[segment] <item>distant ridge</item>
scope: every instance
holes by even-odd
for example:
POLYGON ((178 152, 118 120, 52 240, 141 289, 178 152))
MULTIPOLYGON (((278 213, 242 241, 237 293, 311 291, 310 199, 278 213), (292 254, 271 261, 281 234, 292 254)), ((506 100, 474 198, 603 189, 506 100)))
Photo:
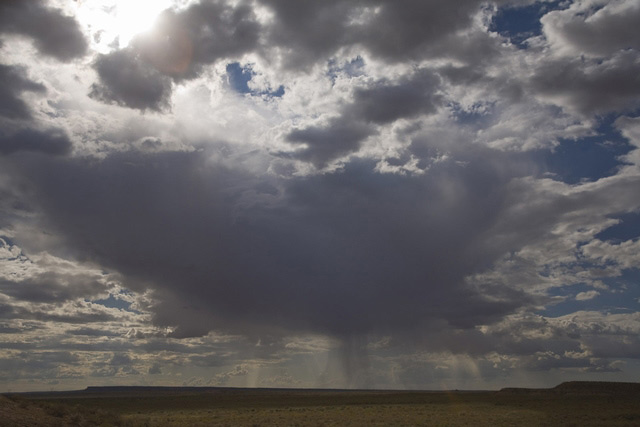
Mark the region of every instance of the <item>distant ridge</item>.
POLYGON ((103 395, 138 396, 142 393, 146 395, 191 394, 207 393, 216 394, 251 394, 290 393, 302 395, 307 394, 349 394, 356 393, 372 395, 397 394, 411 394, 430 393, 434 394, 467 393, 531 394, 598 395, 617 395, 621 394, 634 395, 640 395, 640 383, 636 382, 574 381, 568 381, 551 388, 529 388, 511 387, 503 388, 498 391, 482 390, 396 390, 374 389, 321 389, 305 388, 259 388, 200 386, 89 386, 82 390, 52 391, 38 391, 15 393, 6 393, 10 394, 40 397, 48 396, 67 397, 85 396, 96 397, 103 395))
POLYGON ((555 387, 553 390, 565 393, 614 394, 620 394, 624 393, 635 394, 640 394, 640 383, 626 382, 609 382, 587 381, 572 381, 568 382, 564 382, 555 387))
POLYGON ((640 383, 626 382, 583 381, 571 381, 564 382, 551 389, 522 388, 512 387, 500 389, 499 393, 508 394, 529 394, 546 393, 569 394, 594 395, 636 394, 640 394, 640 383))

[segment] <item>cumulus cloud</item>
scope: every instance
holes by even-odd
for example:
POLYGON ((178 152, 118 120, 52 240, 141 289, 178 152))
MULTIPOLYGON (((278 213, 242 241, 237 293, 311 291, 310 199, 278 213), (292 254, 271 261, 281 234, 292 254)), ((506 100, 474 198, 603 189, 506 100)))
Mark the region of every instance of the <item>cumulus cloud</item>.
POLYGON ((124 50, 101 55, 96 60, 95 67, 101 82, 92 85, 90 96, 101 101, 115 103, 132 108, 158 110, 168 109, 171 92, 171 80, 159 72, 149 64, 144 61, 132 50, 124 50))
POLYGON ((638 106, 639 86, 638 76, 635 72, 640 63, 637 53, 630 51, 615 54, 602 61, 581 60, 577 58, 570 60, 562 59, 543 62, 532 79, 532 89, 543 97, 572 110, 589 115, 597 113, 602 114, 609 112, 631 110, 638 106))
POLYGON ((64 367, 78 363, 80 359, 76 354, 66 351, 37 351, 35 352, 20 352, 16 354, 12 354, 11 357, 0 358, 0 375, 5 381, 26 378, 30 379, 39 378, 58 378, 64 376, 64 367))
POLYGON ((287 136, 287 141, 295 143, 303 143, 305 147, 293 153, 293 156, 302 160, 310 162, 320 167, 325 166, 327 162, 336 158, 358 150, 363 140, 375 132, 370 126, 363 123, 354 122, 348 119, 340 118, 329 119, 327 124, 323 126, 312 126, 302 129, 296 129, 291 131, 287 136))
POLYGON ((47 91, 45 86, 26 77, 28 70, 23 66, 0 64, 0 117, 3 118, 0 133, 0 154, 5 155, 23 151, 39 152, 54 155, 60 155, 67 154, 71 149, 72 143, 65 131, 59 128, 40 124, 33 116, 32 109, 23 97, 23 92, 32 92, 44 95, 47 91))
POLYGON ((241 365, 237 365, 230 371, 219 374, 216 375, 211 381, 212 384, 221 385, 226 385, 231 378, 241 376, 245 376, 249 374, 249 372, 245 367, 241 365))
POLYGON ((309 161, 319 167, 323 167, 331 160, 358 151, 366 138, 379 132, 374 125, 385 125, 401 119, 407 119, 436 113, 441 98, 437 94, 439 83, 437 76, 424 70, 420 70, 415 73, 396 82, 391 82, 384 80, 376 81, 369 85, 355 89, 350 103, 344 106, 339 116, 330 118, 325 124, 309 126, 305 128, 292 130, 286 137, 288 142, 305 144, 301 150, 294 146, 294 152, 290 155, 305 161, 309 161))
POLYGON ((14 34, 32 39, 39 52, 61 61, 69 61, 75 58, 83 56, 87 51, 88 45, 77 21, 72 17, 64 15, 61 10, 49 7, 43 2, 26 2, 18 0, 6 0, 0 6, 0 34, 14 34))
POLYGON ((31 117, 28 105, 20 98, 20 94, 25 91, 39 92, 41 93, 46 90, 43 85, 32 81, 24 77, 25 71, 24 67, 11 66, 0 64, 0 115, 12 119, 27 119, 31 117))
POLYGON ((412 1, 402 3, 346 1, 323 2, 319 4, 303 3, 293 6, 286 1, 274 0, 266 0, 262 2, 274 11, 276 22, 269 28, 270 44, 280 50, 286 65, 290 68, 307 66, 321 58, 329 57, 345 45, 361 46, 373 55, 394 62, 423 58, 447 36, 470 25, 473 16, 480 6, 480 2, 473 0, 459 2, 455 8, 447 7, 447 3, 443 1, 426 2, 412 1))
POLYGON ((640 46, 640 37, 635 29, 635 24, 640 17, 640 7, 636 2, 628 0, 610 1, 574 1, 567 9, 552 11, 541 18, 544 33, 551 45, 564 55, 574 55, 577 51, 586 55, 605 57, 618 50, 638 50, 640 46))
POLYGON ((387 124, 402 118, 412 118, 418 116, 431 114, 435 112, 439 103, 439 98, 436 94, 439 84, 437 77, 428 72, 422 70, 408 78, 404 78, 395 84, 381 80, 366 88, 357 88, 354 93, 353 104, 347 108, 348 115, 352 115, 364 121, 379 124, 387 124))
POLYGON ((259 30, 252 8, 245 2, 240 2, 234 6, 224 1, 198 2, 181 11, 166 10, 161 16, 152 33, 137 36, 127 48, 100 55, 94 64, 101 83, 92 85, 90 96, 105 102, 114 102, 121 105, 142 110, 149 109, 158 111, 168 108, 172 89, 172 79, 195 78, 205 65, 211 64, 221 59, 237 57, 257 47, 259 30))
POLYGON ((177 12, 167 11, 160 18, 157 28, 158 34, 152 34, 151 39, 139 38, 134 44, 146 58, 164 73, 179 76, 196 74, 203 65, 211 64, 221 59, 235 57, 254 50, 259 45, 260 27, 250 3, 243 1, 233 4, 223 1, 197 2, 186 9, 177 12))

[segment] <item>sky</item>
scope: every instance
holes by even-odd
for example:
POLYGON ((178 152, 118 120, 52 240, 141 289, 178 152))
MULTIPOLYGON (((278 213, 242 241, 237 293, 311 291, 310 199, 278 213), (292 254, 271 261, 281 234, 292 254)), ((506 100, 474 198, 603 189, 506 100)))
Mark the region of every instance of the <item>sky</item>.
POLYGON ((640 29, 639 0, 538 1, 534 0, 373 0, 25 1, 0 2, 0 391, 81 389, 87 386, 122 385, 421 389, 498 389, 502 387, 551 387, 568 380, 640 381, 640 29))

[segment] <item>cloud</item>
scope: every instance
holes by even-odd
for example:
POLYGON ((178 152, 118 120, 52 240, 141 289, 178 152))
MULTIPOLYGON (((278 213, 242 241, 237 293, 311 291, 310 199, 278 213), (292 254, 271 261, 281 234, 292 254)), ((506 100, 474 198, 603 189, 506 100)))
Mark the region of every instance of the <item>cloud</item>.
POLYGON ((60 61, 69 61, 82 56, 86 54, 88 45, 77 21, 72 17, 64 15, 61 10, 47 7, 44 2, 26 2, 18 0, 6 0, 0 6, 0 34, 14 34, 31 38, 39 52, 45 55, 50 56, 60 61))
POLYGON ((105 330, 93 328, 85 327, 81 327, 83 328, 72 329, 65 331, 72 335, 82 336, 99 337, 115 337, 120 335, 113 332, 105 330))
POLYGON ((633 268, 640 260, 640 254, 637 252, 640 247, 640 239, 628 240, 615 245, 608 242, 604 242, 594 239, 582 248, 583 253, 590 258, 602 264, 609 263, 613 263, 624 268, 633 268))
POLYGON ((439 84, 437 76, 422 69, 414 74, 403 78, 396 82, 381 80, 366 86, 355 89, 350 103, 344 105, 339 116, 330 118, 324 125, 315 125, 293 130, 287 134, 286 140, 295 144, 304 144, 303 148, 294 147, 292 157, 310 162, 320 168, 335 159, 358 151, 365 139, 379 132, 374 125, 385 125, 401 119, 407 119, 436 113, 441 98, 436 94, 439 84))
POLYGON ((230 371, 219 374, 216 375, 211 381, 212 384, 221 385, 226 385, 233 377, 244 376, 248 376, 249 372, 244 365, 237 365, 230 371))
POLYGON ((27 72, 27 67, 21 66, 0 64, 0 117, 5 118, 2 121, 3 127, 0 131, 0 154, 5 155, 23 151, 39 152, 54 155, 64 155, 70 152, 72 144, 64 129, 43 125, 33 118, 33 114, 29 105, 22 97, 23 92, 32 92, 40 94, 48 92, 43 84, 35 82, 24 76, 27 72))
POLYGON ((89 374, 93 377, 118 377, 130 375, 139 375, 140 373, 134 366, 137 361, 125 353, 113 353, 108 361, 100 361, 92 364, 93 371, 89 374))
POLYGON ((23 151, 30 151, 43 153, 51 155, 63 155, 69 153, 71 149, 72 143, 64 131, 60 129, 37 130, 33 129, 24 129, 8 135, 0 131, 0 153, 5 155, 23 151))
POLYGON ((259 26, 255 19, 252 8, 245 2, 240 2, 234 6, 222 1, 196 3, 180 11, 167 10, 161 14, 152 33, 137 36, 127 48, 99 55, 94 65, 101 83, 92 85, 90 96, 103 102, 114 103, 132 108, 143 110, 149 109, 159 111, 166 110, 169 106, 172 89, 172 79, 180 80, 194 78, 198 76, 204 66, 226 58, 234 58, 257 47, 259 36, 259 26))
POLYGON ((168 109, 172 87, 171 80, 159 72, 149 64, 144 61, 133 50, 123 50, 101 55, 97 58, 94 66, 100 79, 100 83, 92 85, 89 96, 98 100, 109 103, 114 103, 131 108, 136 108, 142 110, 149 109, 159 111, 168 109))
POLYGON ((30 352, 21 352, 14 354, 9 357, 0 358, 0 378, 6 381, 23 378, 31 379, 46 378, 55 378, 64 377, 64 370, 66 366, 77 364, 80 360, 79 356, 71 352, 55 351, 32 351, 30 352))
MULTIPOLYGON (((639 211, 638 53, 631 23, 637 8, 633 2, 481 2, 409 1, 399 2, 344 0, 309 2, 212 0, 178 4, 162 13, 154 30, 133 37, 127 47, 90 38, 85 63, 72 44, 60 51, 37 43, 46 29, 2 30, 0 183, 0 360, 25 372, 29 368, 6 362, 27 352, 59 353, 61 369, 33 360, 34 369, 69 386, 93 375, 106 384, 140 382, 290 386, 496 387, 524 378, 538 386, 550 385, 559 378, 620 379, 640 371, 636 281, 639 237, 623 231, 614 241, 599 238, 623 216, 639 211), (508 10, 542 29, 517 46, 509 42, 494 16, 501 7, 528 5, 508 10), (18 40, 34 39, 38 57, 18 40), (567 167, 577 171, 569 178, 558 170, 567 167), (238 82, 232 79, 243 70, 251 73, 238 82)), ((11 2, 1 10, 56 16, 76 29, 57 9, 11 2)), ((89 1, 66 7, 88 21, 107 12, 89 1)))
POLYGON ((552 11, 541 18, 544 34, 552 46, 563 54, 573 56, 577 51, 586 55, 605 57, 616 51, 633 49, 637 51, 640 47, 640 37, 635 29, 635 24, 640 18, 640 6, 634 1, 630 0, 612 1, 575 1, 567 9, 552 11))
POLYGON ((593 290, 589 291, 587 291, 578 293, 575 298, 575 299, 579 301, 583 301, 590 300, 600 295, 600 292, 593 290))
POLYGON ((635 71, 640 64, 640 59, 635 51, 627 51, 610 55, 607 59, 598 61, 593 60, 565 59, 551 60, 547 62, 542 62, 531 81, 531 87, 537 94, 558 104, 583 114, 604 114, 608 112, 622 112, 638 107, 639 85, 639 78, 635 71))
MULTIPOLYGON (((274 23, 261 18, 266 12, 243 1, 234 5, 221 1, 197 2, 181 10, 168 10, 162 13, 152 33, 139 36, 125 49, 101 56, 95 65, 103 83, 92 88, 93 97, 105 101, 114 101, 133 108, 143 109, 147 108, 158 109, 160 96, 151 96, 152 101, 143 93, 136 93, 134 84, 126 91, 124 81, 142 82, 144 78, 151 78, 153 87, 158 87, 162 76, 169 76, 178 81, 197 77, 205 66, 225 59, 230 60, 250 53, 257 54, 269 62, 280 63, 290 70, 297 66, 308 66, 319 61, 325 61, 346 46, 362 46, 375 56, 394 61, 425 56, 420 52, 430 52, 435 57, 451 54, 451 50, 438 47, 439 42, 446 36, 454 37, 455 32, 471 24, 473 14, 478 11, 479 1, 465 1, 454 12, 442 2, 412 2, 401 7, 386 3, 362 4, 356 1, 325 2, 317 5, 305 4, 296 5, 278 1, 265 1, 261 4, 273 13, 274 23)), ((404 90, 404 97, 411 95, 410 88, 401 83, 398 87, 359 92, 363 104, 366 97, 395 97, 393 106, 398 106, 400 92, 404 90)), ((419 92, 412 95, 414 100, 404 99, 405 113, 424 88, 414 87, 419 92)), ((453 47, 468 43, 462 38, 447 41, 453 47)), ((472 53, 482 49, 476 47, 467 50, 472 53)), ((369 104, 368 113, 373 114, 373 106, 369 104)), ((374 120, 390 120, 381 116, 374 120)), ((156 94, 166 91, 153 90, 156 94)))
POLYGON ((320 167, 322 167, 332 160, 340 156, 346 155, 359 149, 362 141, 375 132, 370 126, 363 123, 354 122, 348 119, 340 117, 329 120, 326 126, 312 126, 302 129, 292 130, 287 136, 287 141, 294 143, 303 143, 305 147, 298 151, 293 153, 293 157, 308 161, 320 167))
POLYGON ((531 89, 545 101, 549 101, 580 114, 588 115, 630 111, 638 107, 637 74, 632 71, 638 67, 638 49, 640 45, 640 39, 634 29, 634 23, 640 15, 640 9, 635 1, 620 0, 612 2, 594 1, 575 1, 565 8, 548 12, 540 20, 545 41, 549 48, 547 58, 538 62, 531 79, 531 89))
POLYGON ((285 329, 346 334, 389 328, 393 330, 414 327, 434 321, 445 321, 460 327, 469 327, 496 319, 530 302, 528 296, 494 284, 478 291, 464 286, 464 277, 493 261, 505 251, 526 244, 521 231, 505 246, 495 247, 483 234, 494 224, 506 182, 489 163, 477 162, 465 168, 445 163, 426 178, 377 174, 371 164, 350 164, 343 173, 272 182, 278 193, 266 194, 255 190, 273 178, 264 175, 258 178, 220 166, 213 168, 203 166, 207 156, 203 152, 112 155, 95 165, 76 158, 22 167, 38 192, 35 200, 70 243, 95 262, 145 283, 154 282, 159 290, 154 320, 160 325, 175 326, 184 334, 204 334, 214 327, 244 332, 285 329), (201 313, 196 322, 191 314, 194 310, 201 313))
POLYGON ((359 88, 354 91, 353 104, 347 107, 348 115, 352 115, 364 121, 379 124, 387 124, 402 118, 411 118, 435 113, 439 103, 439 98, 435 93, 440 85, 437 76, 422 70, 396 83, 384 81, 379 81, 366 88, 359 88))
POLYGON ((152 63, 162 72, 179 77, 183 75, 192 77, 204 65, 211 64, 221 59, 236 57, 256 49, 260 36, 260 26, 257 22, 253 7, 246 0, 233 4, 223 1, 196 2, 185 9, 175 12, 168 10, 161 16, 156 29, 157 33, 150 39, 141 37, 134 42, 134 46, 152 63))
POLYGON ((29 119, 31 115, 28 105, 20 98, 20 94, 25 91, 29 91, 42 93, 46 91, 45 87, 41 84, 32 81, 24 77, 26 70, 22 67, 0 64, 0 116, 12 119, 29 119))
POLYGON ((57 303, 69 300, 73 300, 80 297, 90 298, 105 292, 105 285, 96 280, 94 276, 83 275, 67 277, 50 272, 47 272, 30 279, 18 282, 0 281, 0 292, 19 300, 43 303, 57 303))
POLYGON ((378 1, 365 3, 358 1, 338 1, 324 2, 320 4, 302 3, 294 5, 286 1, 274 0, 263 1, 274 13, 275 22, 268 30, 270 42, 281 54, 287 68, 306 67, 320 59, 328 58, 344 46, 360 46, 373 55, 392 62, 397 62, 428 57, 431 49, 438 45, 444 39, 471 24, 472 17, 481 4, 475 0, 459 2, 455 8, 448 7, 445 1, 422 2, 418 1, 408 1, 401 4, 378 1))
POLYGON ((281 370, 278 374, 273 376, 262 378, 260 380, 260 386, 265 387, 277 387, 294 388, 300 386, 300 381, 293 377, 289 372, 285 370, 281 370))

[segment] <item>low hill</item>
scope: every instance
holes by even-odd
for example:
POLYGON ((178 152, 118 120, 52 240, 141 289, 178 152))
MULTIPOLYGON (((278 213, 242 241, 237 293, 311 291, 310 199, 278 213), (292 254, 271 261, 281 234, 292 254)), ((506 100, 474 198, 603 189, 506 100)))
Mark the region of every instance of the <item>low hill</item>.
POLYGON ((569 382, 564 382, 553 388, 547 389, 525 388, 503 388, 498 392, 502 394, 542 394, 585 395, 620 395, 618 394, 631 395, 640 394, 640 383, 622 382, 577 381, 571 381, 569 382))
POLYGON ((573 381, 569 382, 564 382, 553 388, 554 391, 562 393, 583 394, 636 394, 640 394, 640 383, 622 382, 609 382, 587 381, 573 381))

